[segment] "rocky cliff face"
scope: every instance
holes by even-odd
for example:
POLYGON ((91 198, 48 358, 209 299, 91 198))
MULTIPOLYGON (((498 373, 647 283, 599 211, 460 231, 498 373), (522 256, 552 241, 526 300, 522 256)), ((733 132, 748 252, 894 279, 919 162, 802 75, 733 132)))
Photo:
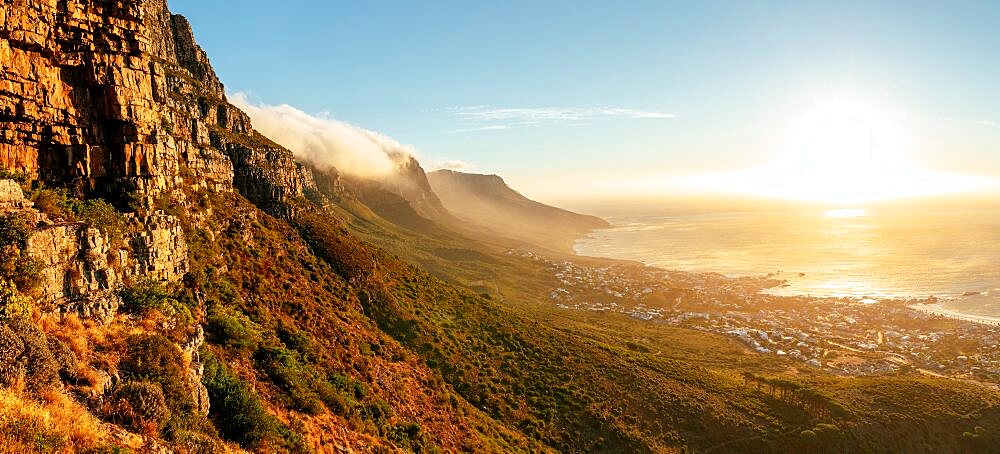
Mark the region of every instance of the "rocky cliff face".
POLYGON ((178 219, 156 211, 159 200, 169 199, 188 207, 192 196, 202 190, 224 193, 236 190, 275 216, 291 216, 288 201, 303 195, 305 174, 289 152, 254 131, 246 114, 228 103, 223 87, 184 17, 169 14, 165 0, 88 1, 20 0, 4 3, 0 17, 0 169, 25 174, 30 181, 99 195, 151 215, 127 214, 128 237, 123 247, 115 251, 99 230, 81 223, 54 223, 31 208, 15 182, 0 180, 0 208, 31 218, 39 227, 29 242, 29 252, 44 263, 44 300, 66 310, 104 319, 118 307, 114 291, 130 278, 177 281, 188 271, 186 242, 178 219))
POLYGON ((170 14, 164 1, 18 1, 5 5, 0 14, 0 57, 5 69, 0 75, 0 167, 27 173, 31 178, 57 184, 76 184, 92 190, 126 187, 134 190, 149 203, 160 194, 182 186, 226 191, 235 187, 262 202, 265 197, 284 199, 301 195, 301 185, 296 183, 298 168, 287 151, 255 139, 248 117, 226 101, 225 93, 204 52, 196 44, 188 20, 170 14), (262 160, 272 164, 264 169, 247 170, 262 160))
POLYGON ((41 300, 44 308, 64 313, 75 313, 83 317, 106 321, 114 317, 121 303, 117 293, 124 281, 142 279, 177 282, 188 272, 187 246, 179 221, 176 217, 160 213, 144 216, 126 215, 127 230, 124 248, 116 249, 100 229, 81 222, 54 222, 37 210, 25 199, 21 187, 11 180, 0 180, 0 216, 17 216, 25 218, 36 226, 25 245, 28 254, 40 262, 41 300))

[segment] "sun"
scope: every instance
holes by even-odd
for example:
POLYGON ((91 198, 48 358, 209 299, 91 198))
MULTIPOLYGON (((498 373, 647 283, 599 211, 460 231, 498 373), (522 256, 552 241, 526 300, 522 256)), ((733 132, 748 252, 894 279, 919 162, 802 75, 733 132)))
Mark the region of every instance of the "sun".
POLYGON ((874 174, 884 169, 889 154, 894 147, 891 128, 883 118, 870 108, 856 103, 842 101, 824 106, 805 117, 796 133, 791 152, 798 155, 800 171, 818 176, 841 178, 861 174, 874 174))
POLYGON ((844 202, 883 198, 901 190, 893 176, 908 167, 902 152, 902 137, 899 129, 888 116, 869 105, 855 101, 840 100, 820 105, 816 110, 802 116, 792 128, 789 142, 777 166, 785 175, 777 177, 784 178, 789 190, 794 191, 799 197, 838 202, 844 202))
POLYGON ((898 112, 853 99, 842 98, 816 104, 813 109, 795 116, 785 125, 786 137, 771 161, 747 170, 691 176, 684 182, 687 186, 711 191, 816 202, 841 208, 886 200, 982 190, 989 183, 981 178, 924 170, 914 165, 909 158, 913 149, 898 112))

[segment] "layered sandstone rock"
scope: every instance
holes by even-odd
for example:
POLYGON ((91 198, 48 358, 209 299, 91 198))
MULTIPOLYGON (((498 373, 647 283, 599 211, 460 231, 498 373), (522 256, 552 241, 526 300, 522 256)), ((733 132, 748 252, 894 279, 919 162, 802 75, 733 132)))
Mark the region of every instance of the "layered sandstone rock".
POLYGON ((0 180, 0 214, 23 216, 38 225, 25 246, 29 255, 41 263, 41 302, 43 307, 63 313, 76 313, 85 317, 106 321, 112 319, 120 305, 119 291, 125 282, 146 279, 173 282, 179 281, 188 271, 188 249, 179 219, 161 212, 146 216, 126 215, 128 231, 124 248, 113 248, 111 243, 99 229, 81 222, 53 223, 43 214, 32 208, 18 185, 10 180, 0 180))
POLYGON ((25 199, 24 195, 20 186, 14 180, 0 180, 0 212, 28 209, 32 206, 31 202, 25 199))
POLYGON ((99 230, 80 223, 67 223, 41 227, 28 239, 27 250, 32 257, 42 262, 42 302, 63 313, 74 312, 88 318, 108 320, 114 316, 120 304, 120 300, 116 293, 121 284, 121 277, 112 264, 115 259, 108 243, 99 230))
POLYGON ((128 215, 129 236, 120 250, 113 250, 99 230, 81 223, 54 224, 30 206, 15 182, 0 179, 0 211, 15 211, 40 226, 29 243, 29 253, 44 263, 43 300, 61 310, 106 319, 118 309, 117 290, 129 279, 180 280, 188 271, 187 246, 179 220, 154 209, 165 196, 186 205, 199 191, 226 192, 236 190, 274 216, 293 216, 288 202, 303 195, 305 173, 290 152, 255 132, 247 115, 230 104, 205 52, 197 45, 189 22, 181 16, 171 15, 164 0, 6 0, 0 14, 0 169, 23 173, 36 182, 78 188, 155 212, 148 216, 128 215))
POLYGON ((131 249, 122 272, 126 279, 133 277, 173 282, 179 281, 188 272, 188 249, 179 219, 161 212, 146 216, 129 216, 127 223, 131 232, 129 244, 131 249))
POLYGON ((170 14, 164 1, 15 0, 6 3, 0 13, 0 135, 0 167, 23 172, 34 178, 57 184, 81 182, 92 189, 127 186, 138 198, 151 204, 158 194, 172 189, 230 191, 234 183, 253 200, 268 206, 270 197, 284 201, 302 194, 298 167, 286 149, 256 142, 248 116, 228 103, 223 87, 203 51, 195 42, 190 26, 185 18, 170 14))

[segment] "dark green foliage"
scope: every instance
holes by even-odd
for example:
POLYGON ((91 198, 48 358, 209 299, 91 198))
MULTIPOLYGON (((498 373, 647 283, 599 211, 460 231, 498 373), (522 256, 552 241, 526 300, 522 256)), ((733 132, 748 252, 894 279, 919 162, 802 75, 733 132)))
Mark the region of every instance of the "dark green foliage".
POLYGON ((393 410, 391 406, 383 400, 379 399, 375 399, 359 407, 359 411, 361 416, 364 420, 373 422, 377 427, 384 428, 385 425, 393 415, 393 410))
POLYGON ((177 414, 183 415, 192 413, 194 409, 194 403, 191 390, 187 378, 187 373, 179 348, 171 341, 161 335, 136 335, 126 340, 125 353, 123 358, 119 365, 119 369, 124 378, 137 381, 146 380, 160 385, 169 407, 177 414))
POLYGON ((194 318, 189 307, 184 304, 170 292, 158 281, 148 280, 142 280, 122 289, 119 293, 122 299, 122 310, 128 313, 143 314, 151 310, 158 310, 168 316, 175 317, 180 321, 182 326, 189 326, 194 322, 194 318))
POLYGON ((52 189, 43 187, 35 190, 30 197, 37 209, 54 220, 70 222, 82 222, 101 231, 113 250, 123 248, 126 234, 126 223, 124 215, 117 210, 114 206, 103 199, 97 198, 83 200, 73 195, 65 188, 52 189))
POLYGON ((170 411, 160 385, 149 381, 127 381, 120 384, 114 389, 109 398, 105 413, 111 420, 140 431, 145 431, 154 433, 158 432, 170 415, 170 411))
POLYGON ((151 309, 161 309, 167 305, 167 301, 171 296, 160 283, 152 280, 143 280, 121 290, 120 295, 122 299, 122 309, 127 312, 134 313, 142 313, 151 309))
POLYGON ((289 403, 293 409, 307 413, 316 414, 322 411, 323 403, 317 390, 319 379, 315 370, 302 362, 296 352, 283 347, 267 347, 258 351, 255 358, 263 371, 279 386, 286 392, 290 399, 289 403))
POLYGON ((42 266, 41 262, 30 257, 24 251, 26 243, 33 231, 33 225, 27 217, 12 214, 0 216, 0 279, 4 279, 12 283, 20 293, 29 293, 37 288, 41 283, 41 272, 42 266))
POLYGON ((33 230, 33 226, 28 218, 20 215, 10 214, 0 217, 0 247, 11 245, 22 248, 33 230))
POLYGON ((332 374, 329 379, 329 383, 334 386, 337 390, 354 399, 359 401, 365 399, 368 393, 366 386, 361 382, 350 377, 338 374, 332 374))
POLYGON ((29 178, 26 173, 18 171, 14 171, 4 167, 5 168, 0 168, 0 179, 6 179, 13 180, 22 185, 29 181, 29 178))
POLYGON ((425 452, 429 444, 419 424, 410 422, 393 426, 386 431, 385 437, 399 447, 413 451, 418 453, 425 452))
POLYGON ((214 436, 215 428, 197 411, 190 382, 180 349, 173 342, 161 335, 136 335, 127 339, 123 358, 119 364, 119 370, 125 380, 144 381, 159 387, 165 399, 167 407, 170 411, 170 417, 162 425, 162 432, 166 438, 175 441, 186 439, 200 439, 205 435, 214 436))
POLYGON ((71 199, 65 189, 50 189, 42 188, 35 191, 30 197, 35 209, 39 210, 53 220, 58 221, 72 221, 72 216, 71 199))
POLYGON ((317 356, 313 340, 304 332, 288 326, 278 326, 277 334, 280 340, 289 348, 299 353, 305 361, 309 361, 314 360, 317 356))
POLYGON ((205 370, 203 382, 208 390, 211 403, 210 416, 222 436, 247 448, 253 448, 265 441, 279 437, 278 430, 280 423, 275 417, 268 413, 259 395, 244 381, 230 371, 216 356, 206 349, 202 349, 201 355, 205 370))
POLYGON ((89 199, 81 204, 73 205, 74 213, 78 219, 87 224, 100 230, 107 240, 112 250, 123 248, 126 234, 126 226, 125 217, 120 213, 109 203, 101 199, 89 199))
POLYGON ((214 308, 210 311, 207 321, 207 329, 210 341, 238 352, 242 355, 247 355, 255 350, 262 339, 261 333, 255 327, 253 323, 243 314, 235 310, 226 310, 214 308))

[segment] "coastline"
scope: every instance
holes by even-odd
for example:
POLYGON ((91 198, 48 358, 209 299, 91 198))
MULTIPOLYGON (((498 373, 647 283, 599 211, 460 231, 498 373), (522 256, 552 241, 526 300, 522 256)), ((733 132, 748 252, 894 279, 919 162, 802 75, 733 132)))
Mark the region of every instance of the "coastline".
POLYGON ((919 312, 960 320, 994 326, 1000 326, 1000 317, 995 317, 967 314, 945 308, 939 303, 932 303, 928 304, 913 304, 908 307, 919 312))
MULTIPOLYGON (((863 292, 852 294, 849 288, 841 288, 839 294, 827 294, 810 292, 799 289, 786 289, 779 287, 774 287, 769 289, 762 289, 760 293, 788 297, 851 298, 862 299, 866 297, 880 299, 908 300, 912 303, 906 305, 909 309, 923 313, 991 326, 1000 326, 1000 316, 971 314, 955 309, 946 308, 945 303, 951 300, 945 298, 933 303, 917 302, 928 299, 928 295, 936 294, 940 297, 942 292, 922 292, 915 294, 907 294, 903 292, 896 292, 881 294, 867 289, 863 292)), ((642 264, 666 271, 676 271, 699 274, 713 272, 709 270, 694 270, 653 265, 633 258, 620 258, 613 255, 586 255, 582 250, 582 243, 592 238, 595 233, 611 229, 594 229, 576 238, 572 246, 573 255, 580 257, 587 257, 600 258, 611 260, 626 260, 642 264)), ((732 274, 715 272, 731 278, 751 277, 755 274, 744 274, 740 273, 732 274)), ((949 297, 961 300, 965 295, 956 295, 949 297)), ((612 229, 621 225, 612 222, 612 229)), ((997 295, 986 295, 995 297, 1000 296, 1000 288, 997 295)))

